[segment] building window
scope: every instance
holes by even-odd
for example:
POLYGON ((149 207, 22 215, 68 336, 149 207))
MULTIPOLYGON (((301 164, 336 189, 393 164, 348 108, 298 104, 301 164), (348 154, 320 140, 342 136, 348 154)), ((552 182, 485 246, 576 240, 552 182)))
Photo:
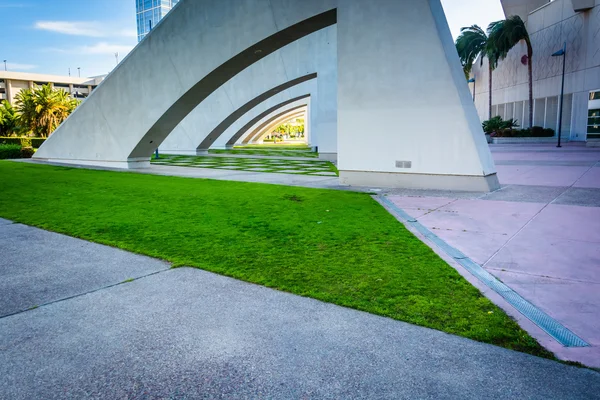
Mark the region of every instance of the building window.
POLYGON ((568 94, 564 96, 563 102, 562 119, 562 126, 561 130, 563 135, 567 133, 570 135, 571 131, 572 106, 573 95, 572 94, 568 94))
POLYGON ((589 109, 588 112, 587 135, 587 139, 600 139, 600 109, 589 109))
POLYGON ((524 108, 524 103, 523 101, 519 101, 515 103, 515 108, 513 117, 522 128, 526 127, 524 124, 523 113, 524 111, 523 106, 524 108))
POLYGON ((535 99, 534 102, 534 126, 538 126, 542 127, 544 126, 545 118, 545 107, 546 101, 545 97, 540 99, 535 99))
POLYGON ((552 129, 556 131, 557 130, 558 110, 558 95, 553 97, 548 97, 546 100, 546 110, 545 123, 544 127, 552 129))
POLYGON ((600 100, 600 91, 593 91, 595 92, 590 92, 589 100, 600 100))

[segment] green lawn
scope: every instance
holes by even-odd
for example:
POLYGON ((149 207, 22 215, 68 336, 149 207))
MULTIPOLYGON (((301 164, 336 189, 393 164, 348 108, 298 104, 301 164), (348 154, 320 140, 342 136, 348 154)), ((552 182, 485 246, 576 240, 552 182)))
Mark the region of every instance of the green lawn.
POLYGON ((338 175, 338 170, 331 162, 319 160, 293 160, 282 158, 275 159, 265 158, 233 157, 197 156, 173 155, 161 155, 159 159, 151 159, 152 164, 190 167, 257 172, 310 175, 317 176, 330 176, 334 177, 338 175))
POLYGON ((249 183, 180 178, 68 168, 0 161, 0 217, 170 261, 176 266, 193 266, 243 280, 341 305, 542 356, 552 357, 512 320, 407 230, 367 194, 249 183))

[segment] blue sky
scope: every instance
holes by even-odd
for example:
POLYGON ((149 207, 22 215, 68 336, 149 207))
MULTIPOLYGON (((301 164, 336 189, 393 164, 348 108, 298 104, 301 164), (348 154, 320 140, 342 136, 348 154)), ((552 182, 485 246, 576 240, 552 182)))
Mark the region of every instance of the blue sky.
MULTIPOLYGON (((77 76, 77 67, 81 67, 81 76, 94 76, 108 73, 116 64, 114 53, 119 52, 121 60, 136 44, 135 0, 0 0, 0 14, 4 35, 0 45, 0 62, 7 58, 9 71, 17 71, 66 75, 70 67, 72 76, 77 76)), ((453 35, 458 35, 460 27, 476 23, 484 27, 491 21, 503 18, 499 0, 442 0, 453 35)))

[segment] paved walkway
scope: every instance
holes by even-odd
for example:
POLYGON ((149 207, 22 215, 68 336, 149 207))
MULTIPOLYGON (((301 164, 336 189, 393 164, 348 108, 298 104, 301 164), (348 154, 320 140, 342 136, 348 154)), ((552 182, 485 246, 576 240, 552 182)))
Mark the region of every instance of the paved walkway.
POLYGON ((600 392, 600 374, 412 325, 249 284, 196 269, 185 268, 171 269, 163 262, 0 219, 0 311, 0 399, 99 398, 298 398, 491 399, 518 398, 541 399, 597 399, 600 392))
POLYGON ((527 300, 587 342, 591 347, 568 348, 562 346, 544 332, 505 305, 505 309, 517 318, 521 324, 546 347, 562 358, 578 361, 591 366, 600 367, 600 150, 568 145, 561 149, 548 145, 528 146, 506 145, 492 147, 500 181, 504 185, 501 190, 487 195, 463 193, 412 191, 393 191, 388 198, 447 243, 465 254, 527 300))

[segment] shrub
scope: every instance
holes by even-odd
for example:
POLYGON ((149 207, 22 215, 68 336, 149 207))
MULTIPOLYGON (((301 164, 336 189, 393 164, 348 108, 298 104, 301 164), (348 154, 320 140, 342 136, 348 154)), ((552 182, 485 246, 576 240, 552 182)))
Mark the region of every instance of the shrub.
POLYGON ((518 130, 508 129, 503 129, 492 133, 492 137, 554 137, 554 130, 549 128, 544 128, 537 126, 535 126, 530 129, 522 129, 518 130))
POLYGON ((46 139, 44 138, 40 138, 18 137, 0 137, 0 144, 15 144, 19 145, 23 147, 28 147, 39 148, 43 144, 46 139))
POLYGON ((46 138, 31 138, 31 143, 32 147, 37 149, 38 148, 46 141, 46 138))
POLYGON ((21 146, 18 144, 0 144, 0 159, 14 159, 21 158, 21 146))
POLYGON ((33 148, 31 147, 22 147, 20 151, 20 158, 31 158, 35 152, 33 148))
POLYGON ((486 134, 490 134, 494 133, 498 134, 504 131, 508 130, 512 131, 513 128, 518 126, 518 122, 512 118, 508 120, 504 120, 499 115, 488 120, 483 122, 482 125, 483 129, 486 134))
POLYGON ((482 125, 483 129, 486 134, 490 134, 494 132, 498 132, 502 127, 502 123, 503 123, 501 116, 497 116, 483 122, 482 125))
POLYGON ((555 135, 555 131, 554 130, 550 128, 547 128, 543 130, 543 137, 553 137, 555 135))

